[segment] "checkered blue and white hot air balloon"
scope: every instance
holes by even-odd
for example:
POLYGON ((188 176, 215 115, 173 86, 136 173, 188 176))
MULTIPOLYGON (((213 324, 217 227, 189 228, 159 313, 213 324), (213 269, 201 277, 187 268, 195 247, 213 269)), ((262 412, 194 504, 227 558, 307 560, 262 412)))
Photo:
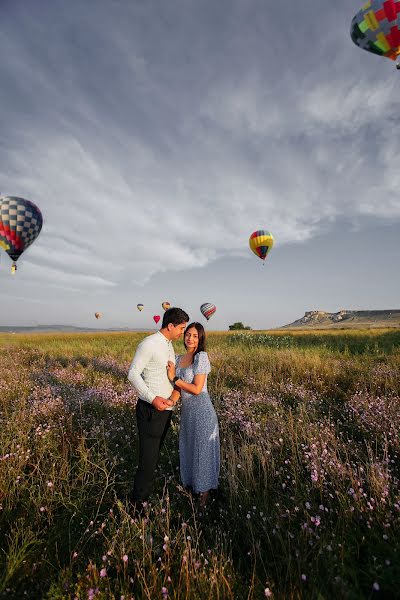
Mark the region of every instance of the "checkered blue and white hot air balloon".
POLYGON ((17 268, 16 262, 24 251, 36 240, 42 228, 43 220, 40 209, 31 201, 19 197, 9 196, 0 196, 0 247, 4 249, 13 261, 11 272, 14 274, 17 268))
MULTIPOLYGON (((354 43, 361 48, 369 52, 395 60, 400 56, 400 0, 369 0, 354 17, 351 24, 351 37, 354 43)), ((399 63, 396 68, 400 68, 399 63)))
POLYGON ((200 306, 200 310, 203 315, 207 320, 207 322, 216 311, 216 307, 214 304, 210 303, 205 303, 200 306))

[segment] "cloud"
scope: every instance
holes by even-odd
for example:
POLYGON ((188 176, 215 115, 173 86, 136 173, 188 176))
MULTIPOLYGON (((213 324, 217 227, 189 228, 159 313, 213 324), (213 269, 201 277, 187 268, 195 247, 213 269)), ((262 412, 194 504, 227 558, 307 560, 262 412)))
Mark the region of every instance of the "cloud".
MULTIPOLYGON (((254 53, 265 45, 260 32, 255 42, 244 24, 241 41, 232 42, 239 23, 240 3, 235 3, 230 21, 220 20, 216 31, 206 28, 208 16, 196 14, 197 25, 180 3, 174 3, 158 15, 152 3, 128 9, 120 4, 111 21, 109 4, 102 2, 94 16, 78 3, 68 12, 49 10, 43 23, 36 13, 11 13, 3 45, 8 61, 1 66, 4 111, 1 121, 8 142, 0 146, 0 170, 2 191, 28 197, 41 206, 46 221, 39 240, 26 252, 27 271, 34 266, 35 280, 72 290, 110 289, 128 284, 142 285, 159 272, 203 267, 220 257, 247 254, 247 237, 256 228, 268 226, 280 244, 305 241, 327 229, 340 217, 356 218, 363 214, 385 219, 400 219, 400 206, 396 199, 400 183, 393 157, 399 154, 399 142, 392 134, 393 123, 397 120, 394 82, 372 86, 369 73, 350 77, 344 69, 346 51, 339 50, 333 66, 327 69, 324 57, 318 64, 304 43, 303 63, 283 71, 282 47, 276 46, 277 60, 254 53), (177 29, 172 17, 182 8, 183 30, 177 29), (173 25, 167 37, 164 21, 173 25), (150 24, 146 35, 140 27, 143 23, 150 24)), ((321 52, 326 57, 337 40, 329 38, 321 52)), ((246 16, 255 25, 257 3, 246 16)), ((283 43, 271 28, 271 43, 283 43)))

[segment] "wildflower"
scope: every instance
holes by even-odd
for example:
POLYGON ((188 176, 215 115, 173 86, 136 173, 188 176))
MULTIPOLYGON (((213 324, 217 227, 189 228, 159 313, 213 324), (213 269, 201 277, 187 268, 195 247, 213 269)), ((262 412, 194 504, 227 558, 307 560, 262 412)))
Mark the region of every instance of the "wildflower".
POLYGON ((302 581, 306 582, 305 581, 307 580, 307 576, 304 574, 302 574, 301 577, 302 581))
POLYGON ((78 557, 78 553, 75 551, 72 556, 73 560, 74 559, 78 557))
POLYGON ((123 562, 126 563, 128 562, 128 555, 124 554, 122 558, 123 562))
POLYGON ((47 482, 47 487, 49 488, 53 488, 54 486, 54 484, 50 481, 47 482))
POLYGON ((102 568, 100 572, 100 577, 102 577, 102 578, 107 576, 107 573, 106 568, 102 568))
POLYGON ((311 509, 311 506, 309 502, 306 502, 305 505, 306 509, 309 510, 311 509))
POLYGON ((265 587, 264 593, 265 597, 270 598, 268 597, 272 597, 272 593, 269 587, 267 587, 266 589, 265 587))

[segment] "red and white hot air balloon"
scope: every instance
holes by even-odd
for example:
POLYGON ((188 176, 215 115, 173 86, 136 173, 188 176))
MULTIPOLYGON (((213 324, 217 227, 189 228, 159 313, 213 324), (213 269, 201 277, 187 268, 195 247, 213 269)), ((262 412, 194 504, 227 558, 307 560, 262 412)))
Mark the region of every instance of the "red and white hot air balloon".
POLYGON ((214 304, 210 303, 205 303, 201 305, 200 310, 203 315, 207 320, 207 322, 216 311, 216 307, 214 304))

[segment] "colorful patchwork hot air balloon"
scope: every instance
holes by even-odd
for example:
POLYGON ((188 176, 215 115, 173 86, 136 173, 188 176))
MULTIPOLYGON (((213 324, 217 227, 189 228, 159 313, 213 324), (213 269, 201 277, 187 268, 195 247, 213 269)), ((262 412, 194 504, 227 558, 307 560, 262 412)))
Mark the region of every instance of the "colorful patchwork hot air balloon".
POLYGON ((262 260, 266 258, 268 253, 273 246, 274 242, 274 238, 270 232, 266 230, 257 230, 250 235, 249 241, 249 245, 254 254, 262 260))
POLYGON ((168 310, 171 306, 170 302, 166 301, 162 303, 162 307, 164 310, 164 311, 168 310))
POLYGON ((160 321, 160 316, 158 315, 154 315, 153 317, 153 321, 154 320, 156 324, 160 321))
POLYGON ((0 197, 0 245, 7 253, 13 261, 12 270, 12 274, 17 270, 16 262, 24 251, 33 243, 38 236, 42 228, 43 220, 41 212, 37 206, 32 202, 19 197, 8 196, 0 197))
POLYGON ((102 317, 104 315, 100 312, 96 312, 95 314, 95 318, 98 319, 102 317))
POLYGON ((140 303, 138 305, 137 303, 137 308, 140 312, 141 311, 144 309, 144 305, 140 303))
POLYGON ((200 310, 203 315, 207 320, 207 322, 216 311, 216 307, 214 304, 210 303, 205 303, 200 306, 200 310))
POLYGON ((395 60, 400 53, 400 32, 399 28, 400 20, 400 0, 369 0, 355 16, 352 21, 351 26, 351 37, 354 43, 361 48, 369 52, 395 60))

